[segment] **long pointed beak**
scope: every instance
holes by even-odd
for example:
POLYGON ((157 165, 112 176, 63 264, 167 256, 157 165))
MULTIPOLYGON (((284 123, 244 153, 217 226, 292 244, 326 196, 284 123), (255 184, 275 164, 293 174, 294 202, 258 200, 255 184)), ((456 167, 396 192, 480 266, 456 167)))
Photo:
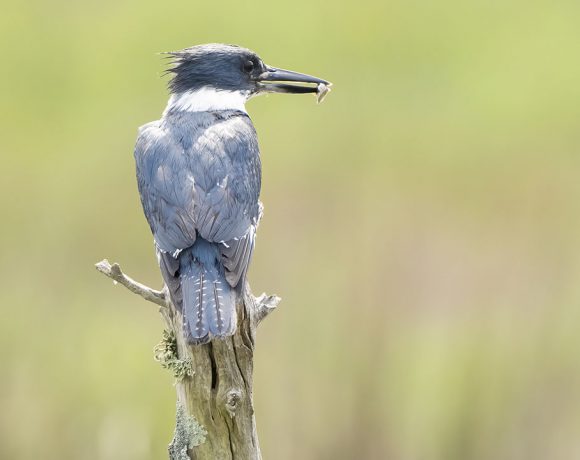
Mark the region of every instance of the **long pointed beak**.
POLYGON ((269 68, 257 78, 260 83, 260 90, 266 92, 289 93, 301 94, 306 93, 320 93, 320 87, 327 87, 332 84, 325 80, 309 75, 287 70, 274 68, 269 68), (298 85, 283 83, 280 82, 293 82, 302 83, 306 85, 298 85), (306 84, 314 84, 312 86, 306 84), (277 82, 275 83, 268 83, 270 82, 277 82), (261 83, 262 82, 269 82, 267 83, 261 83))

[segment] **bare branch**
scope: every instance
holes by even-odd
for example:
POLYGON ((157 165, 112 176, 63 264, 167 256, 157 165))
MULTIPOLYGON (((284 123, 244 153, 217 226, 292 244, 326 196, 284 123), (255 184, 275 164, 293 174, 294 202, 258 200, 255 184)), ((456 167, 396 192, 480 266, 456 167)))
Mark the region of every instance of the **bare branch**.
POLYGON ((132 292, 140 296, 144 299, 165 308, 169 306, 169 300, 165 291, 160 291, 152 289, 134 280, 123 273, 118 263, 109 264, 109 260, 105 259, 95 265, 97 270, 113 280, 113 281, 121 284, 132 292))
POLYGON ((267 295, 263 292, 259 297, 255 298, 256 305, 255 320, 258 325, 269 313, 270 313, 276 309, 281 300, 281 298, 275 295, 267 295))

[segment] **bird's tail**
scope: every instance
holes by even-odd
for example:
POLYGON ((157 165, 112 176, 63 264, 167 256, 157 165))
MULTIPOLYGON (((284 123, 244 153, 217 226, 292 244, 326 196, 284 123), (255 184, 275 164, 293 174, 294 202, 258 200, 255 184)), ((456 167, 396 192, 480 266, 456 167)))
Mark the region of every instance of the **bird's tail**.
POLYGON ((179 282, 181 289, 181 310, 183 318, 183 326, 185 337, 190 344, 199 344, 208 342, 214 337, 220 337, 232 335, 235 330, 237 322, 236 305, 236 294, 233 288, 227 282, 220 260, 217 246, 198 237, 194 245, 182 252, 179 256, 179 282))

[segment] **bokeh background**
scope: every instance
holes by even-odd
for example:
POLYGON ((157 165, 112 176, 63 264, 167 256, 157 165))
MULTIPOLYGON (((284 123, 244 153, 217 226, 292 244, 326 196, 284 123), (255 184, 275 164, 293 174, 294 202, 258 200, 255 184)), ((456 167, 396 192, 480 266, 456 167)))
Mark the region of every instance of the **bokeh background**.
POLYGON ((265 459, 513 460, 580 459, 580 6, 577 1, 474 1, 252 2, 61 1, 32 1, 3 3, 0 27, 1 264, 0 269, 0 459, 162 459, 173 430, 175 401, 171 376, 152 360, 152 349, 161 337, 162 323, 155 308, 98 274, 92 264, 106 257, 119 262, 130 275, 155 287, 161 285, 151 239, 137 195, 132 150, 138 126, 159 117, 166 103, 164 60, 155 53, 207 42, 237 43, 256 50, 268 63, 333 80, 334 90, 319 107, 312 96, 270 96, 250 101, 248 108, 259 133, 263 160, 265 210, 250 277, 254 291, 280 294, 284 302, 259 330, 255 372, 255 402, 261 443, 265 459))

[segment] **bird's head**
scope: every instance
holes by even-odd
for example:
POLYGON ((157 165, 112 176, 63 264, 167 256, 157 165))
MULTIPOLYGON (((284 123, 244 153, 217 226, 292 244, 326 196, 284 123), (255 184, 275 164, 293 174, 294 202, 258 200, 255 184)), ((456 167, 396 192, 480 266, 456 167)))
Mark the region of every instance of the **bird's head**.
POLYGON ((317 77, 272 67, 265 64, 257 54, 248 49, 232 45, 213 44, 195 46, 179 51, 166 53, 172 57, 172 67, 167 71, 173 75, 169 83, 169 88, 173 96, 211 94, 214 99, 235 98, 243 98, 244 101, 258 94, 274 92, 283 93, 317 93, 320 99, 321 92, 325 94, 330 83, 317 77))

